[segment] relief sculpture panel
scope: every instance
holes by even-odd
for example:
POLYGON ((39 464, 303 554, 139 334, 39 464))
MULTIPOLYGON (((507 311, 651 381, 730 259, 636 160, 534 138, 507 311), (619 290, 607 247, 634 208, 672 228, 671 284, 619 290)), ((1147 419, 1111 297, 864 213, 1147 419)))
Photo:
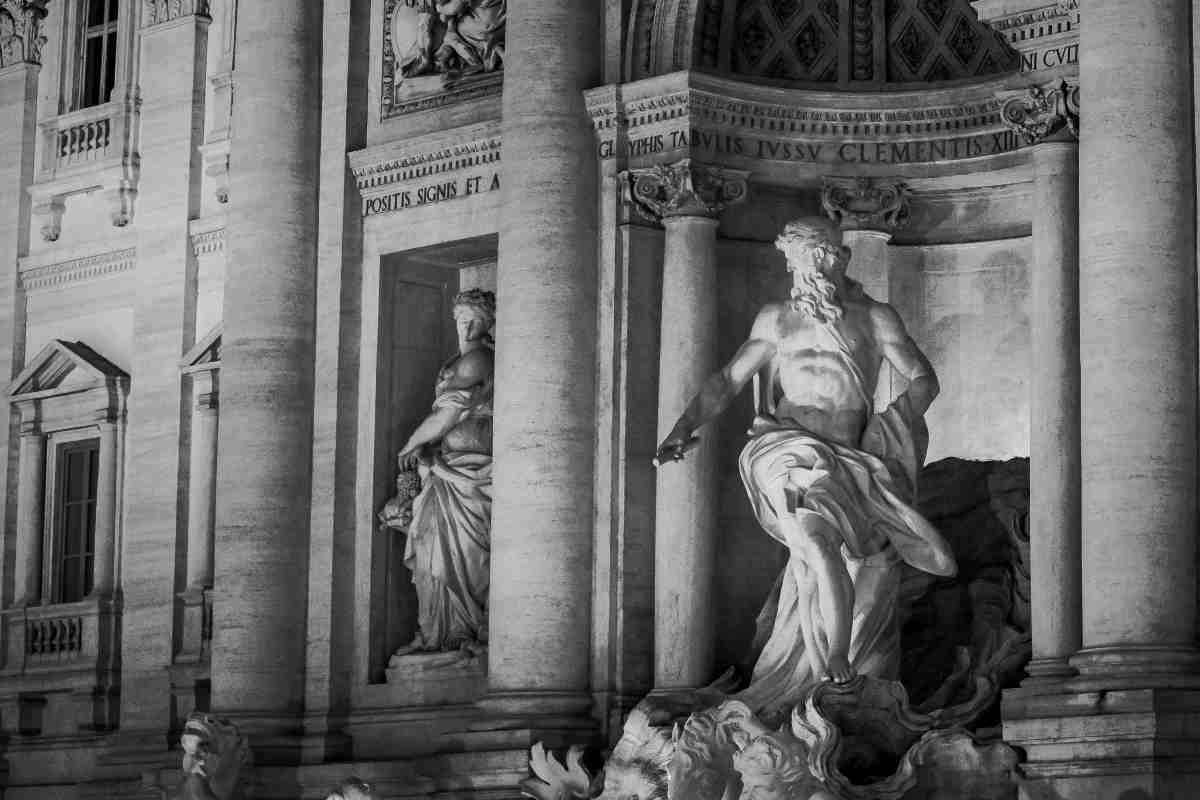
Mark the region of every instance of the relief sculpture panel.
POLYGON ((441 104, 448 92, 465 97, 492 84, 487 78, 502 69, 505 54, 506 0, 394 0, 389 6, 385 20, 384 95, 384 115, 441 104))

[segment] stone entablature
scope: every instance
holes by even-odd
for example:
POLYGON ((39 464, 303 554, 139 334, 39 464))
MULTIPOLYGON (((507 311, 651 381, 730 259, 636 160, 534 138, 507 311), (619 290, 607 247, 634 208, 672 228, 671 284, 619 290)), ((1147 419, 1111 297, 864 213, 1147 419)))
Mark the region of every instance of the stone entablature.
POLYGON ((489 122, 450 130, 412 139, 387 143, 351 153, 349 157, 350 166, 362 199, 362 216, 403 210, 497 190, 499 186, 500 139, 498 122, 489 122))
POLYGON ((46 256, 22 258, 19 263, 20 286, 28 293, 63 288, 75 284, 132 271, 136 265, 136 249, 131 246, 110 251, 46 263, 46 256))
POLYGON ((587 105, 597 132, 597 156, 602 160, 617 157, 637 166, 686 158, 742 166, 769 161, 773 166, 765 178, 784 181, 795 178, 782 164, 814 171, 847 166, 858 168, 880 165, 933 165, 1004 154, 1021 147, 1021 138, 1004 123, 1002 94, 1027 89, 1019 74, 954 88, 868 95, 765 87, 697 73, 679 72, 624 85, 599 87, 586 93, 587 105))
POLYGON ((1043 0, 1015 4, 1010 0, 983 0, 975 3, 980 18, 1005 39, 1021 56, 1021 71, 1059 70, 1074 74, 1078 72, 1079 32, 1081 13, 1079 0, 1064 0, 1048 3, 1043 0))

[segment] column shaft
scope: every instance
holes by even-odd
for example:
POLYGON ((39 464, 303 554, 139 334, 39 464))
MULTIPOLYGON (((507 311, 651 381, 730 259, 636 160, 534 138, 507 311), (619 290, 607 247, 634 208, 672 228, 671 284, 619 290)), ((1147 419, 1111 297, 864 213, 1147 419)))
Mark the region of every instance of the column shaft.
POLYGON ((19 464, 16 555, 14 598, 16 602, 30 605, 40 603, 41 596, 44 487, 45 465, 45 439, 40 433, 25 433, 20 437, 19 464))
POLYGON ((1032 294, 1032 367, 1030 469, 1030 568, 1031 572, 1033 659, 1028 669, 1033 679, 1060 677, 1073 672, 1066 661, 1081 645, 1079 316, 1078 147, 1074 141, 1045 142, 1033 148, 1034 195, 1032 294))
POLYGON ((215 404, 198 397, 193 406, 189 464, 189 479, 186 587, 195 590, 211 587, 213 578, 213 529, 214 489, 216 477, 218 416, 215 404))
POLYGON ((1082 673, 1129 674, 1139 680, 1156 671, 1191 670, 1195 631, 1197 322, 1193 129, 1190 105, 1191 87, 1189 4, 1186 0, 1131 4, 1116 0, 1096 0, 1088 5, 1088 24, 1081 27, 1080 260, 1080 346, 1082 406, 1083 653, 1074 660, 1082 673))
POLYGON ((237 11, 234 130, 230 161, 230 188, 221 385, 222 420, 219 428, 212 673, 213 707, 242 718, 251 728, 290 730, 303 701, 314 382, 315 250, 320 144, 320 88, 321 4, 261 0, 239 3, 237 11))
POLYGON ((117 424, 111 421, 99 422, 99 449, 98 458, 96 516, 94 535, 95 544, 92 593, 99 596, 111 596, 115 587, 116 508, 117 494, 117 453, 118 447, 117 424))
MULTIPOLYGON (((890 302, 891 292, 887 248, 893 234, 886 230, 876 229, 847 229, 842 231, 843 244, 850 247, 852 253, 849 268, 849 276, 861 283, 868 295, 880 302, 890 302)), ((876 408, 886 408, 900 390, 898 383, 901 379, 897 376, 891 364, 885 361, 881 364, 873 400, 876 408)))
MULTIPOLYGON (((657 472, 655 547, 654 680, 655 689, 694 688, 705 685, 712 677, 715 628, 711 598, 718 509, 718 449, 715 431, 707 431, 696 448, 680 462, 663 465, 657 472)), ((659 380, 659 441, 669 433, 683 408, 718 366, 718 339, 716 236, 718 219, 700 216, 675 216, 662 219, 665 230, 659 380)))
POLYGON ((595 426, 596 230, 597 182, 594 138, 581 91, 598 83, 600 72, 600 6, 589 0, 557 0, 551 4, 516 3, 509 7, 503 97, 503 202, 499 228, 494 497, 490 610, 489 703, 493 709, 516 712, 575 712, 589 706, 590 598, 592 587, 592 487, 595 426))

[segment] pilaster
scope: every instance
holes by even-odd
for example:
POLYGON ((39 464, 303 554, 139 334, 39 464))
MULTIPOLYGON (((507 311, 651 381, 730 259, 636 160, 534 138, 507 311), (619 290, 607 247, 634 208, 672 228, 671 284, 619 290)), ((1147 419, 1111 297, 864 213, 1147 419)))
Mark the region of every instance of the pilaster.
POLYGON ((134 318, 132 370, 137 387, 130 397, 128 449, 120 587, 123 605, 122 661, 125 685, 139 688, 121 694, 122 739, 127 744, 144 737, 160 750, 173 723, 169 672, 175 641, 177 559, 186 507, 181 501, 181 442, 186 441, 179 359, 194 340, 194 258, 189 237, 189 220, 197 215, 197 140, 204 113, 203 87, 209 18, 203 14, 185 13, 183 4, 142 3, 138 84, 141 98, 139 150, 141 170, 137 232, 137 295, 133 298, 134 318))

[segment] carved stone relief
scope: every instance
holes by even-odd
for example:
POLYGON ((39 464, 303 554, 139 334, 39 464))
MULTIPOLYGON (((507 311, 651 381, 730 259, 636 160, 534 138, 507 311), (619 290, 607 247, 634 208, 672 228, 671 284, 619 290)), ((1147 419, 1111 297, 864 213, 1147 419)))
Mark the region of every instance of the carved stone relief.
POLYGON ((394 0, 389 4, 385 20, 386 36, 384 59, 384 111, 397 112, 417 107, 408 102, 417 97, 440 94, 450 90, 467 88, 474 80, 501 71, 505 56, 506 0, 394 0))
POLYGON ((42 23, 47 14, 47 0, 0 0, 0 68, 22 63, 40 64, 42 48, 46 41, 42 28, 42 23))
POLYGON ((892 233, 908 222, 910 193, 905 183, 863 177, 851 178, 824 178, 821 196, 822 207, 830 218, 841 227, 848 230, 884 230, 892 233))
POLYGON ((1064 80, 1046 87, 1040 86, 1030 87, 1026 93, 1009 98, 1002 107, 1002 118, 1007 125, 1021 136, 1026 144, 1035 144, 1053 138, 1075 139, 1079 135, 1079 87, 1064 80))
POLYGON ((195 14, 209 16, 209 0, 144 0, 143 4, 142 21, 143 26, 147 26, 166 22, 181 17, 195 14))
POLYGON ((183 780, 177 796, 182 800, 235 800, 242 796, 239 785, 241 769, 249 761, 250 753, 248 743, 236 726, 224 719, 195 711, 188 717, 180 740, 183 750, 182 764, 183 780))
POLYGON ((727 207, 745 198, 747 190, 747 173, 743 171, 723 169, 697 163, 689 159, 682 159, 669 165, 657 165, 651 168, 631 170, 627 174, 628 187, 635 208, 645 217, 652 220, 673 216, 717 216, 727 207))

